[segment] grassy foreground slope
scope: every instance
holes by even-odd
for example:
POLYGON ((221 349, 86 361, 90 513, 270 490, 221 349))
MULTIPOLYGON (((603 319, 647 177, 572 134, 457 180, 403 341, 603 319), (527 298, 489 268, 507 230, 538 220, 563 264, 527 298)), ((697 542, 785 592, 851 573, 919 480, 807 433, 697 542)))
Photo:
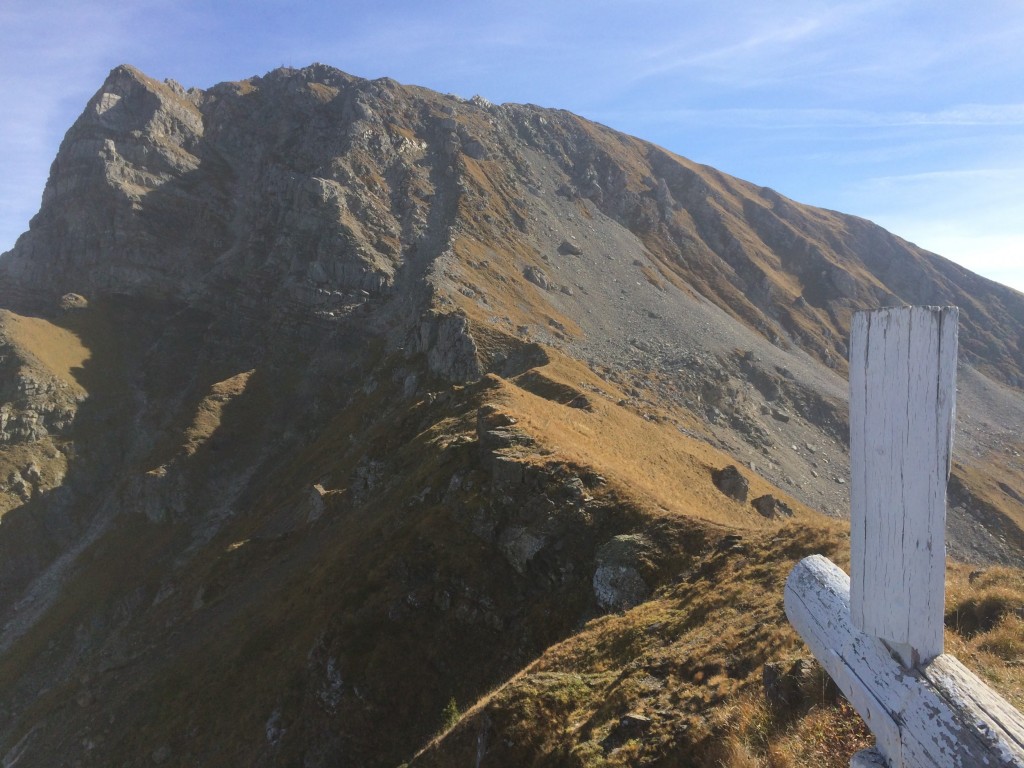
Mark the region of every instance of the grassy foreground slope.
MULTIPOLYGON (((425 396, 402 397, 402 361, 384 356, 374 360, 375 385, 355 381, 346 405, 250 478, 219 528, 211 528, 204 507, 143 514, 125 511, 83 551, 51 606, 0 658, 0 687, 13 701, 29 701, 8 724, 8 748, 55 760, 77 754, 85 765, 173 759, 175 763, 269 765, 352 760, 364 765, 796 765, 809 761, 836 765, 867 737, 848 708, 822 698, 820 677, 804 681, 805 702, 782 714, 766 707, 761 687, 763 664, 807 656, 782 614, 782 584, 795 559, 819 551, 844 564, 849 541, 843 524, 816 514, 747 469, 748 501, 740 503, 715 488, 711 474, 734 460, 686 433, 685 419, 669 410, 633 409, 620 388, 550 348, 543 363, 506 379, 490 373, 475 384, 427 387, 425 396), (787 505, 793 517, 765 518, 749 502, 768 493, 787 505), (597 587, 602 566, 623 577, 597 587)), ((218 496, 234 464, 274 433, 281 392, 295 387, 296 373, 265 367, 222 378, 182 401, 178 440, 156 440, 137 472, 154 483, 181 471, 208 491, 188 496, 199 506, 218 496)), ((950 584, 950 648, 1014 700, 1021 704, 1020 639, 1024 576, 1010 569, 991 569, 968 580, 968 568, 954 567, 950 584)))

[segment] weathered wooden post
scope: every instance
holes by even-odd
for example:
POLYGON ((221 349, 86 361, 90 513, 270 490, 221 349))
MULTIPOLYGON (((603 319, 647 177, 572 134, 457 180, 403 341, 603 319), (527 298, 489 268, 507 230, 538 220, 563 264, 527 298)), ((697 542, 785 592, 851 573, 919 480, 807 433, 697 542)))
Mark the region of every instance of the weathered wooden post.
POLYGON ((909 307, 857 313, 852 321, 850 347, 851 563, 851 612, 854 626, 885 641, 909 667, 929 661, 943 652, 946 490, 950 468, 955 408, 958 310, 954 308, 909 307))
POLYGON ((945 497, 951 457, 954 415, 958 310, 954 308, 906 307, 856 314, 852 325, 850 351, 851 510, 851 577, 822 556, 811 556, 798 563, 786 581, 785 608, 791 622, 875 735, 877 748, 858 753, 850 764, 855 767, 932 768, 939 766, 1000 766, 1024 768, 1024 717, 951 656, 943 655, 943 619, 945 568, 945 497))

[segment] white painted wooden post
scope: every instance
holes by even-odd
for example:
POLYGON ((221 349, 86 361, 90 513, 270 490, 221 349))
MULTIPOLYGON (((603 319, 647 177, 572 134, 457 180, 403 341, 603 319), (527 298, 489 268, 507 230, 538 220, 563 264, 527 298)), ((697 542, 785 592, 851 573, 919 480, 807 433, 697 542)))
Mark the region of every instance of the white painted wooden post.
POLYGON ((955 398, 957 309, 919 307, 889 309, 854 315, 850 348, 851 505, 851 577, 819 554, 806 558, 795 566, 785 585, 785 610, 790 621, 873 732, 878 748, 857 753, 851 768, 1024 767, 1024 717, 952 657, 943 654, 943 613, 945 570, 945 495, 951 456, 955 398))
POLYGON ((885 641, 909 667, 942 654, 945 569, 945 513, 955 405, 958 309, 954 308, 905 307, 856 313, 852 321, 850 347, 851 570, 851 610, 854 626, 885 641))

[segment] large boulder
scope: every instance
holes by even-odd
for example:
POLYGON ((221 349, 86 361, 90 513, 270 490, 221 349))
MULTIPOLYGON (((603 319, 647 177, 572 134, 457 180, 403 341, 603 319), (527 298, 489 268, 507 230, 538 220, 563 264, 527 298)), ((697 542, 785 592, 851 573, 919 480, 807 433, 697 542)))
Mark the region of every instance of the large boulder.
POLYGON ((734 465, 729 465, 721 469, 712 471, 712 478, 716 487, 726 495, 742 503, 746 503, 749 485, 747 480, 734 465))
POLYGON ((533 266, 529 266, 524 269, 523 274, 526 279, 540 288, 544 290, 550 289, 551 285, 545 273, 539 268, 533 266))

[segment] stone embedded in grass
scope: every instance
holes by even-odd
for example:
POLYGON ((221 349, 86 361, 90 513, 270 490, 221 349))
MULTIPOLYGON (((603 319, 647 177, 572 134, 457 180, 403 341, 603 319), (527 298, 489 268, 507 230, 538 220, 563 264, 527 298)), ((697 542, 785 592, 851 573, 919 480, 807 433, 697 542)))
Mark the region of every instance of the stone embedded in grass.
POLYGON ((762 682, 767 703, 772 710, 778 715, 790 717, 796 716, 810 707, 833 704, 838 700, 839 690, 829 676, 813 658, 797 658, 791 662, 779 661, 766 663, 763 669, 762 682))
POLYGON ((768 494, 753 499, 752 504, 756 511, 766 518, 772 519, 782 516, 789 517, 793 517, 793 510, 784 502, 769 494, 768 494))
POLYGON ((743 476, 735 465, 728 465, 722 469, 712 471, 712 478, 716 487, 726 495, 742 503, 746 503, 749 485, 747 479, 743 476))
POLYGON ((606 753, 618 748, 630 740, 640 738, 652 727, 653 720, 645 715, 635 712, 629 712, 621 718, 601 744, 606 753))

